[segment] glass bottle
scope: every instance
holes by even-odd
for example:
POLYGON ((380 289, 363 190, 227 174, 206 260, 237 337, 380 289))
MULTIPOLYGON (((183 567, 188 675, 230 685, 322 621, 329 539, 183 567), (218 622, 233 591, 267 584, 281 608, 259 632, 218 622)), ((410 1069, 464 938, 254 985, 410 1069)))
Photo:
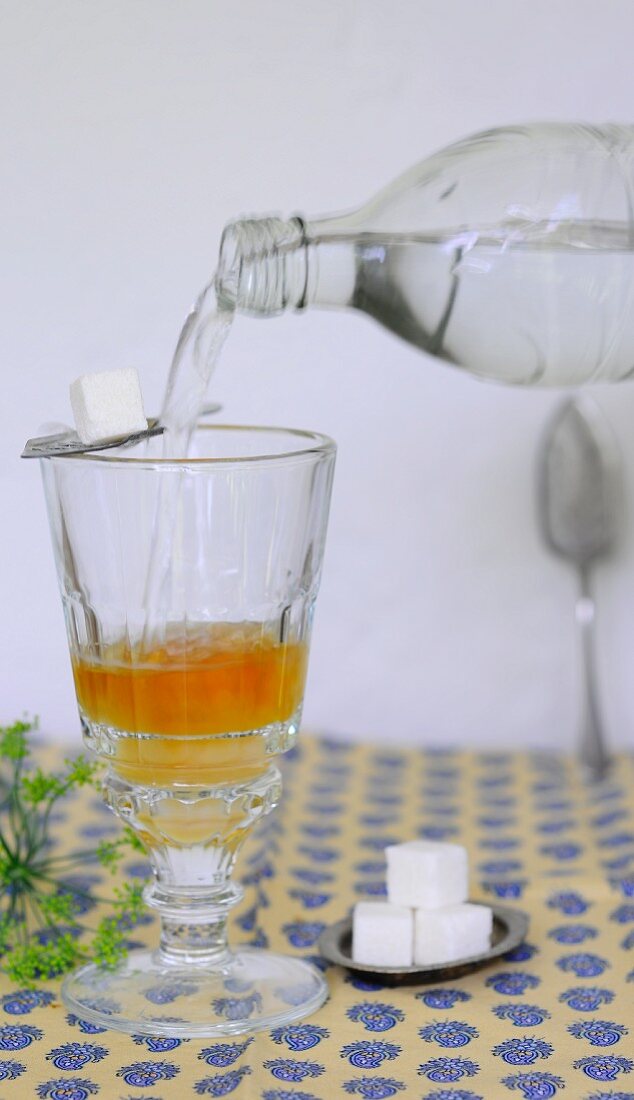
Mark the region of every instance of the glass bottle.
POLYGON ((267 316, 305 307, 352 308, 367 314, 412 345, 478 376, 527 385, 564 385, 627 379, 634 371, 634 126, 547 123, 488 130, 450 146, 412 168, 357 212, 317 219, 267 217, 233 221, 223 230, 216 284, 220 302, 245 314, 267 316))

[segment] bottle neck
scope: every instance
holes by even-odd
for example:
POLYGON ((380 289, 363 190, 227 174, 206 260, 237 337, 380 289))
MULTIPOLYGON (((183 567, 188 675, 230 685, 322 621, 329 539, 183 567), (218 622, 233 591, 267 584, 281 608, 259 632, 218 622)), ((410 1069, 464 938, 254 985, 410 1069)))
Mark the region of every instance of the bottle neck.
POLYGON ((275 316, 287 310, 302 310, 308 306, 341 307, 348 304, 352 296, 354 281, 354 254, 349 242, 321 236, 318 232, 318 224, 308 225, 300 216, 287 220, 271 217, 253 219, 241 219, 228 224, 223 231, 216 280, 216 292, 220 304, 243 313, 258 316, 275 316))

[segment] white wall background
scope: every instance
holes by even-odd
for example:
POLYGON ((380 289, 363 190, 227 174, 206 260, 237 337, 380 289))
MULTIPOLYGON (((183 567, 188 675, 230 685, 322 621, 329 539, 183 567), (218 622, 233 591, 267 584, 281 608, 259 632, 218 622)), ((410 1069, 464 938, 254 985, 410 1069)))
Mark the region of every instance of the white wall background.
MULTIPOLYGON (((462 135, 493 125, 544 118, 632 121, 634 109, 634 6, 630 0, 238 0, 0 0, 0 63, 2 342, 0 720, 8 721, 26 709, 40 714, 44 730, 57 738, 77 736, 78 726, 38 470, 17 458, 25 439, 45 420, 69 418, 67 383, 82 371, 132 364, 140 368, 148 410, 157 410, 175 340, 191 299, 213 271, 222 225, 240 212, 301 211, 312 215, 357 205, 411 163, 462 135)), ((573 618, 574 576, 541 547, 534 519, 534 462, 537 440, 559 394, 495 388, 461 375, 412 350, 361 317, 317 312, 273 321, 238 321, 213 388, 230 421, 285 423, 325 430, 338 440, 340 451, 326 564, 317 617, 306 711, 308 726, 376 740, 573 745, 579 710, 579 676, 573 618)), ((634 388, 628 385, 594 391, 621 444, 627 477, 621 540, 614 558, 598 570, 600 671, 610 735, 621 747, 634 742, 634 433, 634 388)))

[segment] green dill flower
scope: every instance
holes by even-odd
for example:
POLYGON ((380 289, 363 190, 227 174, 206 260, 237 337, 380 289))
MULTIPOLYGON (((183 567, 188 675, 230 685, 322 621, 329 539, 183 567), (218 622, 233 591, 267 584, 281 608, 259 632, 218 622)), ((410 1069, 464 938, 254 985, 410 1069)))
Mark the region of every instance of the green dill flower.
POLYGON ((111 968, 125 956, 125 931, 137 924, 143 911, 142 884, 127 884, 114 889, 112 898, 104 899, 72 884, 71 872, 96 856, 102 866, 114 873, 124 855, 144 849, 129 825, 116 840, 103 841, 95 848, 55 856, 51 840, 51 814, 61 798, 97 780, 100 765, 82 756, 64 760, 62 770, 52 773, 29 767, 30 749, 28 736, 36 727, 36 723, 22 720, 0 729, 0 759, 4 767, 0 774, 0 971, 27 989, 41 979, 62 975, 87 958, 111 968), (96 904, 107 904, 109 911, 92 926, 86 923, 96 904))

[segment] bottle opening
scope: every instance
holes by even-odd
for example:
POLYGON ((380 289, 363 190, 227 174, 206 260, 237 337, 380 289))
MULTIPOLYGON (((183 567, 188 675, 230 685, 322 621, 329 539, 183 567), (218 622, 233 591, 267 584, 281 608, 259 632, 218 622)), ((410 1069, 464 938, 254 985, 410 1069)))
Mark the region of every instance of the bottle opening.
POLYGON ((216 292, 220 305, 254 315, 276 315, 288 308, 302 308, 305 303, 307 286, 306 236, 303 220, 298 217, 286 220, 274 216, 254 219, 241 219, 228 224, 222 234, 216 280, 216 292))

